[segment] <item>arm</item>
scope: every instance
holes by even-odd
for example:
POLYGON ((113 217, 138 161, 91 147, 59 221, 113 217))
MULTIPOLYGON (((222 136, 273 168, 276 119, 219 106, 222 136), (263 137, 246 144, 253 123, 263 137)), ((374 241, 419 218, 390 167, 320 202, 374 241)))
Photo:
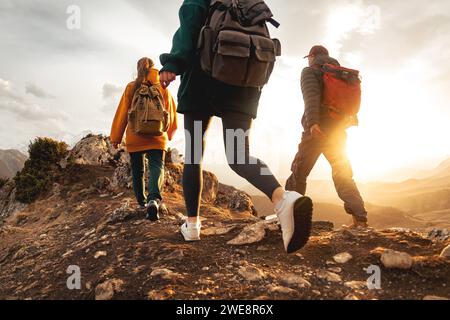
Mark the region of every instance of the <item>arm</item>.
POLYGON ((166 110, 168 110, 170 114, 170 124, 168 132, 168 137, 170 141, 172 140, 178 128, 178 120, 176 107, 176 103, 174 99, 168 90, 166 90, 166 100, 165 98, 166 104, 166 110))
POLYGON ((180 75, 184 73, 191 67, 194 60, 197 49, 198 36, 206 18, 209 1, 201 0, 185 0, 182 5, 179 14, 180 26, 173 38, 173 46, 170 54, 164 54, 160 56, 160 60, 163 67, 160 72, 171 72, 177 75, 180 75))
POLYGON ((123 94, 115 115, 111 128, 110 139, 113 144, 120 144, 122 141, 124 133, 128 124, 128 110, 131 103, 131 98, 130 96, 132 87, 128 85, 123 94))
POLYGON ((321 95, 321 86, 319 80, 318 80, 314 71, 312 68, 308 67, 303 70, 301 78, 301 88, 305 104, 305 112, 307 124, 309 128, 313 127, 315 125, 319 125, 320 121, 320 110, 322 98, 321 95))

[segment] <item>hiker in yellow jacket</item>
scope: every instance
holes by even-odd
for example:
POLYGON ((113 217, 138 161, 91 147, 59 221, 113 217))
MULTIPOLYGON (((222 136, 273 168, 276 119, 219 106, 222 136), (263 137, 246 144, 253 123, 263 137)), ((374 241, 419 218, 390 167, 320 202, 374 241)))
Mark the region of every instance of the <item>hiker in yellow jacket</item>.
POLYGON ((161 87, 159 79, 159 70, 156 69, 152 60, 148 58, 142 58, 137 63, 138 75, 136 80, 128 84, 122 97, 116 112, 111 129, 110 138, 114 147, 118 148, 122 141, 124 133, 126 132, 125 146, 130 155, 133 181, 133 187, 137 201, 142 209, 146 208, 147 215, 147 219, 154 221, 159 220, 159 207, 162 200, 161 191, 164 179, 164 168, 165 156, 167 149, 168 141, 172 140, 177 128, 177 122, 176 103, 168 90, 161 87), (134 132, 128 125, 128 112, 131 106, 134 94, 140 87, 143 82, 148 82, 159 90, 164 100, 166 110, 169 114, 169 128, 167 132, 160 136, 156 136, 140 135, 134 132), (145 195, 144 178, 146 156, 149 163, 149 175, 148 196, 145 195))

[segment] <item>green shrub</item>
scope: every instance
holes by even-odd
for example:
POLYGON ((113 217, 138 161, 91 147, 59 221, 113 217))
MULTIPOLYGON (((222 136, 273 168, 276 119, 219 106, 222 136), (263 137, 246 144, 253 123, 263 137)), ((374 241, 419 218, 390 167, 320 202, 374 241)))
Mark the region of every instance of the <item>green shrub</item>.
POLYGON ((55 173, 54 171, 58 168, 57 164, 68 154, 68 148, 67 144, 63 142, 59 142, 49 138, 37 138, 28 146, 29 158, 25 163, 23 170, 17 174, 14 180, 16 188, 16 200, 17 200, 23 203, 30 203, 37 199, 41 194, 50 188, 54 178, 55 173))

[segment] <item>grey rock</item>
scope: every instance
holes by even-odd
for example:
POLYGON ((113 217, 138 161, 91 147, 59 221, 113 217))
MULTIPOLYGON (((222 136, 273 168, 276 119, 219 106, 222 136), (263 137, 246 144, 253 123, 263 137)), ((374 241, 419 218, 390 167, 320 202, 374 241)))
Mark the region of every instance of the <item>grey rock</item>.
POLYGON ((279 279, 280 283, 289 287, 307 288, 311 288, 311 283, 300 276, 295 274, 288 274, 283 276, 279 279))
POLYGON ((235 238, 229 241, 228 244, 231 245, 245 245, 250 244, 257 243, 263 240, 265 236, 266 232, 265 231, 265 223, 263 222, 258 222, 260 223, 253 224, 245 227, 241 233, 235 238))
POLYGON ((344 264, 350 261, 353 257, 350 253, 347 252, 343 252, 338 254, 333 257, 334 261, 340 264, 344 264))
POLYGON ((246 280, 251 282, 263 280, 266 276, 264 272, 257 268, 252 266, 247 266, 245 267, 240 267, 238 271, 239 274, 246 280))
POLYGON ((325 280, 329 282, 342 282, 342 280, 341 276, 335 273, 325 270, 320 270, 316 272, 316 276, 320 279, 325 280))
POLYGON ((156 269, 151 272, 150 276, 153 277, 158 277, 165 280, 169 280, 172 281, 184 278, 181 274, 174 272, 173 271, 169 269, 162 268, 160 269, 156 269))

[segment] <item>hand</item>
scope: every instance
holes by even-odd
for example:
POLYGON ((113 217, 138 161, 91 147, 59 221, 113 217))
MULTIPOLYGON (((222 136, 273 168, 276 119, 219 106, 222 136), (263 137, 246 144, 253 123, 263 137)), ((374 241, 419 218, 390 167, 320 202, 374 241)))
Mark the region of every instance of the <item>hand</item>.
POLYGON ((116 142, 112 142, 113 147, 117 150, 118 148, 119 150, 120 144, 121 143, 116 142))
POLYGON ((326 134, 323 132, 318 124, 316 124, 311 127, 310 131, 313 138, 320 139, 326 138, 326 134))
POLYGON ((172 81, 173 82, 176 78, 176 74, 172 72, 166 71, 164 71, 160 73, 160 80, 161 84, 164 89, 168 87, 172 81))

